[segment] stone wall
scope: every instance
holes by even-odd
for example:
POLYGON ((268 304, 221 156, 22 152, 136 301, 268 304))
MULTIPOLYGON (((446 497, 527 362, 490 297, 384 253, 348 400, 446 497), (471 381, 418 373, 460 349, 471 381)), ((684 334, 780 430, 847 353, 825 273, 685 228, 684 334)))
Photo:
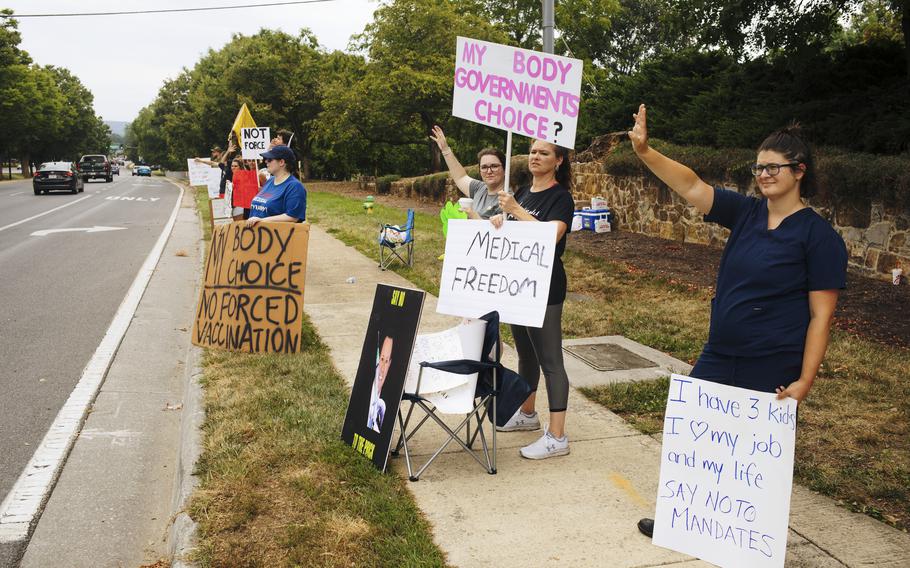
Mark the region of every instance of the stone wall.
MULTIPOLYGON (((573 163, 574 182, 573 195, 578 203, 588 201, 596 195, 606 199, 615 217, 616 230, 629 231, 674 240, 723 247, 730 232, 718 225, 704 222, 701 215, 667 187, 651 176, 616 176, 609 174, 599 161, 573 163)), ((910 274, 910 211, 896 208, 875 200, 846 204, 833 204, 821 198, 810 200, 810 205, 833 225, 845 240, 851 269, 872 276, 891 279, 891 269, 899 267, 910 274)), ((420 178, 407 178, 391 183, 391 194, 428 203, 441 203, 434 195, 422 193, 416 189, 415 181, 420 178)), ((708 180, 728 188, 750 194, 756 192, 754 184, 741 189, 729 180, 708 180)), ((448 200, 456 201, 461 195, 449 178, 445 183, 445 194, 448 200)))
MULTIPOLYGON (((573 191, 576 200, 588 200, 595 195, 605 197, 616 219, 618 230, 624 230, 680 241, 722 246, 729 235, 729 231, 715 224, 705 223, 695 208, 688 205, 677 195, 651 176, 613 176, 605 172, 601 164, 594 162, 572 164, 576 182, 573 191)), ((818 213, 829 221, 843 238, 846 244, 851 268, 867 275, 890 279, 892 268, 903 268, 905 273, 910 272, 910 212, 872 200, 861 203, 835 204, 820 198, 813 198, 809 203, 818 213)), ((753 194, 756 190, 753 184, 746 188, 738 188, 728 180, 711 181, 744 193, 753 194)))

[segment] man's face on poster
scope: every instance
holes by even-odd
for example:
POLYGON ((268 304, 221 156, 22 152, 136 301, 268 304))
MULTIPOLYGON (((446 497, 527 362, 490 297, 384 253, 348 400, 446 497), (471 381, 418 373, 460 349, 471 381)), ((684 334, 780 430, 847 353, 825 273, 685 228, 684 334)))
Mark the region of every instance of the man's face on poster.
POLYGON ((387 336, 383 341, 380 352, 379 361, 378 385, 377 390, 381 392, 388 372, 391 364, 392 351, 393 345, 393 339, 387 336))

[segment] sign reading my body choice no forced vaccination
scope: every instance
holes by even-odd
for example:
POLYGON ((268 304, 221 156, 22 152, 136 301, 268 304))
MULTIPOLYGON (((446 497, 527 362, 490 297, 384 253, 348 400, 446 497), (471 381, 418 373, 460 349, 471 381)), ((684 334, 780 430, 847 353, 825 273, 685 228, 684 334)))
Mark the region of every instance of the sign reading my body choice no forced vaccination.
POLYGON ((453 116, 550 142, 568 148, 574 147, 579 106, 583 61, 575 59, 462 37, 457 37, 453 100, 453 116))
POLYGON ((670 382, 664 425, 661 465, 653 539, 654 544, 689 554, 723 567, 751 568, 784 567, 786 548, 794 456, 797 402, 792 399, 777 400, 774 394, 734 387, 674 374, 670 382))
POLYGON ((542 327, 547 305, 557 231, 555 223, 538 223, 506 222, 497 230, 486 220, 449 219, 448 229, 437 311, 445 314, 476 318, 494 310, 499 311, 501 322, 534 327, 542 327))
POLYGON ((261 223, 249 228, 243 221, 215 227, 205 265, 203 285, 196 310, 192 340, 195 345, 254 353, 291 353, 300 351, 306 262, 309 230, 309 225, 298 223, 261 223))

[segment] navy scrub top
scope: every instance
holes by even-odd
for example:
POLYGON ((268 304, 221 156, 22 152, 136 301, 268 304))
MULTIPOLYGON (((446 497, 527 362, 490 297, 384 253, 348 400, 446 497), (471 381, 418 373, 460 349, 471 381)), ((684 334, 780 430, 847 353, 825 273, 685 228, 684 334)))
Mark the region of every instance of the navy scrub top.
POLYGON ((847 251, 843 240, 827 221, 808 206, 786 217, 775 230, 767 230, 768 212, 767 200, 744 196, 736 192, 715 186, 712 210, 703 218, 708 222, 715 222, 731 230, 719 267, 716 294, 713 300, 709 336, 705 349, 727 356, 754 357, 783 352, 803 352, 810 317, 808 291, 846 288, 847 251))

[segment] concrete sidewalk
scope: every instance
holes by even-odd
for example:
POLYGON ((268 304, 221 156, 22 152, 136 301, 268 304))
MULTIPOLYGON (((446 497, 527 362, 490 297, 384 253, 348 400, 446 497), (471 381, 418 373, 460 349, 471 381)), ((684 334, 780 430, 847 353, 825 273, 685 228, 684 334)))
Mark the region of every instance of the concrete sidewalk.
MULTIPOLYGON (((638 518, 653 515, 659 472, 659 442, 634 430, 621 418, 571 390, 567 426, 572 454, 540 462, 520 459, 517 449, 539 438, 540 432, 499 433, 498 475, 488 475, 471 459, 455 447, 439 458, 416 483, 408 484, 420 507, 431 523, 437 544, 447 553, 450 564, 462 567, 495 566, 499 568, 549 566, 596 567, 710 566, 706 563, 656 546, 635 529, 638 518)), ((351 384, 355 376, 376 283, 416 287, 394 273, 379 271, 376 260, 367 258, 314 226, 310 232, 305 309, 323 340, 329 345, 337 368, 351 384), (345 282, 353 275, 355 284, 345 282)), ((795 486, 792 498, 787 566, 808 567, 878 566, 898 568, 910 566, 910 536, 863 515, 848 512, 827 498, 795 486)), ((457 324, 457 318, 436 314, 436 297, 426 296, 420 332, 438 331, 457 324)), ((430 429, 414 438, 413 450, 423 457, 442 441, 430 429)), ((504 361, 507 367, 517 368, 514 352, 508 349, 504 361)), ((546 420, 546 396, 538 395, 538 410, 546 420)), ((400 472, 404 470, 403 458, 389 462, 400 472)), ((577 382, 572 369, 568 369, 571 381, 577 382)))

